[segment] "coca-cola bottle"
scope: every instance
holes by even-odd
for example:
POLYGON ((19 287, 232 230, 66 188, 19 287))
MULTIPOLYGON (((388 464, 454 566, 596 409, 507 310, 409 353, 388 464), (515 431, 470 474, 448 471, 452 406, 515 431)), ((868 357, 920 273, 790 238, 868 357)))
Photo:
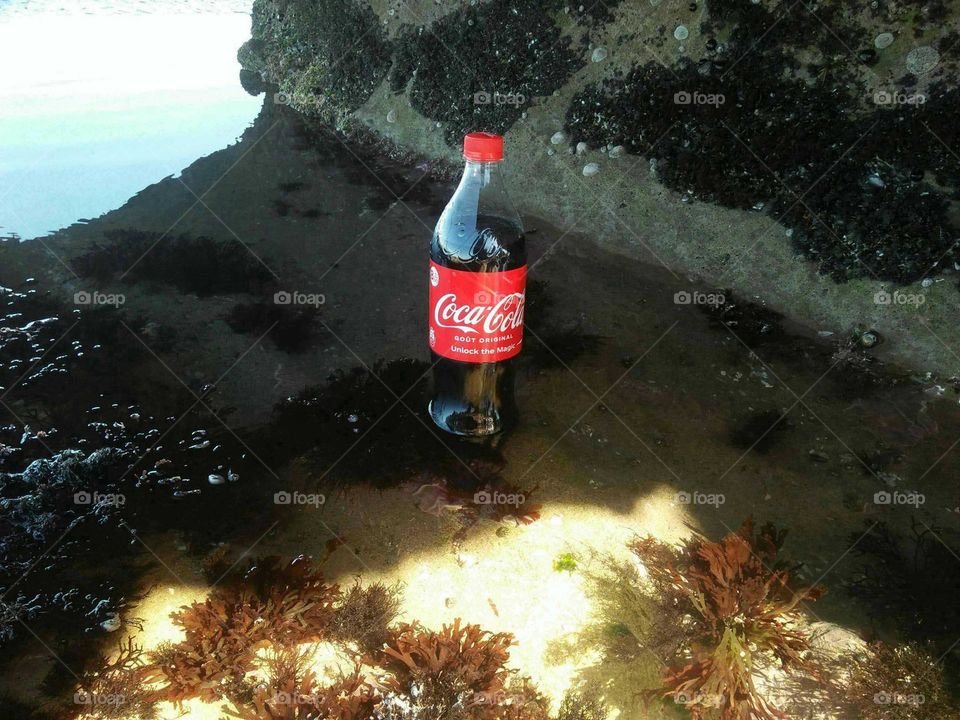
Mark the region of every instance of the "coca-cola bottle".
POLYGON ((466 164, 460 184, 440 217, 433 234, 429 278, 430 295, 429 342, 434 362, 434 387, 428 411, 438 427, 461 436, 483 436, 497 433, 515 419, 514 379, 516 358, 522 345, 526 273, 525 239, 521 221, 504 188, 502 136, 478 132, 465 136, 463 154, 466 164))

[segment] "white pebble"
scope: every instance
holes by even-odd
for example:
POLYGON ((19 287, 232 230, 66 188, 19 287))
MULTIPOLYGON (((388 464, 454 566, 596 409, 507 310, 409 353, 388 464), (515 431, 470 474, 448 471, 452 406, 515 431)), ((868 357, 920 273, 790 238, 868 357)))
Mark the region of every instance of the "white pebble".
POLYGON ((608 156, 612 158, 617 158, 621 157, 626 154, 626 148, 621 145, 617 145, 609 150, 608 156))
POLYGON ((895 38, 893 34, 889 32, 884 32, 877 35, 874 41, 874 44, 877 49, 885 49, 893 44, 895 38))
POLYGON ((122 622, 118 613, 111 613, 105 620, 100 623, 101 628, 107 632, 113 632, 117 630, 122 626, 122 622))
POLYGON ((921 46, 910 51, 906 57, 905 63, 908 71, 915 75, 923 75, 934 69, 940 60, 940 53, 931 46, 921 46))
POLYGON ((601 62, 605 60, 608 54, 607 50, 602 46, 594 49, 591 55, 592 62, 597 63, 601 62))
POLYGON ((576 144, 576 154, 581 155, 585 154, 588 150, 588 144, 582 141, 576 144))
POLYGON ((390 110, 386 116, 386 121, 391 124, 395 123, 397 119, 397 114, 396 110, 390 110))
POLYGON ((582 174, 586 177, 590 177, 597 174, 600 170, 600 166, 596 163, 588 163, 583 167, 582 174))
POLYGON ((551 136, 550 140, 551 144, 555 145, 559 145, 564 143, 567 139, 567 134, 563 131, 558 131, 551 136))
POLYGON ((214 485, 221 485, 225 483, 225 479, 222 475, 216 474, 208 474, 208 480, 209 484, 214 485))
POLYGON ((679 41, 686 40, 689 36, 689 31, 683 24, 677 26, 674 32, 674 37, 679 41))

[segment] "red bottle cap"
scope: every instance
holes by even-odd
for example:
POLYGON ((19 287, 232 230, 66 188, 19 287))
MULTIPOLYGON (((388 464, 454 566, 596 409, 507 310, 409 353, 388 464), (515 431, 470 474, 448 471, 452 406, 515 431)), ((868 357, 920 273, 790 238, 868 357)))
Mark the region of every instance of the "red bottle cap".
POLYGON ((466 135, 464 139, 463 157, 468 160, 483 162, 501 161, 503 157, 503 136, 484 132, 474 132, 466 135))

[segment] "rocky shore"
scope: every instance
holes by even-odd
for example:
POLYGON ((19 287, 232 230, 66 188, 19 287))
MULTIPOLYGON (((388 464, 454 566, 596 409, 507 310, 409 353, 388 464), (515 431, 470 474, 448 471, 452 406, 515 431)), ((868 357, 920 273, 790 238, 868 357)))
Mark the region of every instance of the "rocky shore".
POLYGON ((949 376, 957 371, 957 241, 960 236, 954 204, 960 173, 956 154, 956 20, 941 2, 840 2, 829 6, 721 1, 688 3, 630 0, 581 5, 575 2, 388 2, 255 0, 251 39, 238 52, 247 85, 266 89, 272 99, 342 130, 376 136, 417 156, 456 163, 460 135, 479 128, 505 133, 517 199, 523 212, 544 217, 567 233, 583 233, 606 249, 667 267, 674 275, 754 298, 822 333, 881 341, 874 351, 905 364, 949 376))

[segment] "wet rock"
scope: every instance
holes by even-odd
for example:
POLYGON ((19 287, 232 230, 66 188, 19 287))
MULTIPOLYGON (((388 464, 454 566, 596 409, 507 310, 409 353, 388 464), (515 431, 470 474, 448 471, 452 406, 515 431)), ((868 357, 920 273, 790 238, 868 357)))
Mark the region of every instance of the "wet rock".
MULTIPOLYGON (((657 159, 657 179, 676 192, 741 209, 751 209, 763 202, 765 211, 771 209, 794 231, 789 241, 821 271, 839 281, 864 275, 866 265, 879 277, 906 284, 920 278, 941 259, 955 261, 952 238, 960 234, 948 211, 948 194, 916 182, 900 182, 918 167, 934 168, 946 187, 960 185, 960 170, 944 162, 943 153, 925 140, 933 131, 949 145, 957 140, 958 128, 946 121, 960 94, 956 88, 941 87, 928 92, 922 116, 912 106, 881 107, 863 114, 858 100, 838 100, 829 83, 822 86, 784 79, 780 73, 794 67, 782 48, 755 47, 750 29, 759 29, 774 21, 766 9, 744 10, 742 3, 729 3, 730 17, 754 17, 755 25, 743 23, 734 28, 729 46, 743 49, 743 57, 730 71, 702 76, 699 63, 681 61, 669 70, 654 62, 637 66, 626 75, 608 78, 574 96, 568 109, 566 126, 575 142, 623 144, 629 152, 657 159), (800 210, 777 177, 803 183, 830 171, 833 183, 813 187, 800 210), (885 158, 884 191, 865 198, 863 178, 876 156, 885 158), (854 149, 836 165, 802 149, 826 144, 854 149), (712 103, 685 102, 693 88, 712 103), (743 143, 757 155, 744 155, 743 143), (659 139, 651 151, 649 139, 659 139)), ((809 25, 791 27, 791 20, 784 18, 786 33, 798 38, 811 32, 809 25)), ((823 41, 830 42, 829 32, 823 30, 823 41)))
POLYGON ((462 135, 479 127, 502 134, 519 119, 528 99, 553 94, 585 61, 573 51, 571 39, 562 35, 551 14, 545 12, 536 4, 517 4, 507 0, 489 0, 441 17, 427 28, 403 27, 394 43, 394 62, 389 75, 391 87, 394 91, 408 90, 411 105, 424 116, 441 124, 448 142, 456 147, 462 140, 462 135), (465 62, 451 62, 450 52, 458 53, 465 62), (506 97, 510 102, 502 102, 494 98, 494 92, 506 97), (477 68, 482 68, 482 82, 478 80, 477 68))
MULTIPOLYGON (((27 569, 34 569, 43 557, 47 566, 54 567, 78 541, 84 525, 97 528, 97 541, 109 547, 124 547, 124 533, 116 523, 122 504, 106 502, 96 494, 118 493, 115 482, 132 458, 130 452, 114 448, 102 448, 86 455, 78 450, 64 450, 48 458, 34 460, 22 472, 10 473, 0 472, 0 587, 9 587, 17 581, 22 589, 27 589, 42 576, 44 567, 39 567, 27 577, 27 569), (72 541, 51 554, 51 543, 71 532, 72 541)), ((38 595, 31 600, 25 595, 18 610, 21 618, 43 611, 52 602, 63 597, 63 593, 55 595, 38 595)), ((14 617, 4 617, 0 611, 0 642, 19 635, 21 628, 14 617)), ((15 599, 9 598, 3 602, 8 605, 15 599)))
MULTIPOLYGON (((317 295, 315 304, 302 305, 289 303, 279 303, 274 299, 239 303, 232 308, 224 319, 233 331, 259 338, 265 334, 280 350, 290 353, 299 353, 315 346, 321 296, 317 295)), ((287 296, 281 296, 282 301, 287 296)))
POLYGON ((273 2, 256 2, 252 10, 252 38, 238 51, 238 59, 245 70, 255 72, 281 86, 287 93, 294 107, 325 107, 331 109, 355 109, 366 101, 390 70, 392 46, 374 11, 368 6, 348 0, 319 0, 315 2, 285 2, 281 12, 273 2))

